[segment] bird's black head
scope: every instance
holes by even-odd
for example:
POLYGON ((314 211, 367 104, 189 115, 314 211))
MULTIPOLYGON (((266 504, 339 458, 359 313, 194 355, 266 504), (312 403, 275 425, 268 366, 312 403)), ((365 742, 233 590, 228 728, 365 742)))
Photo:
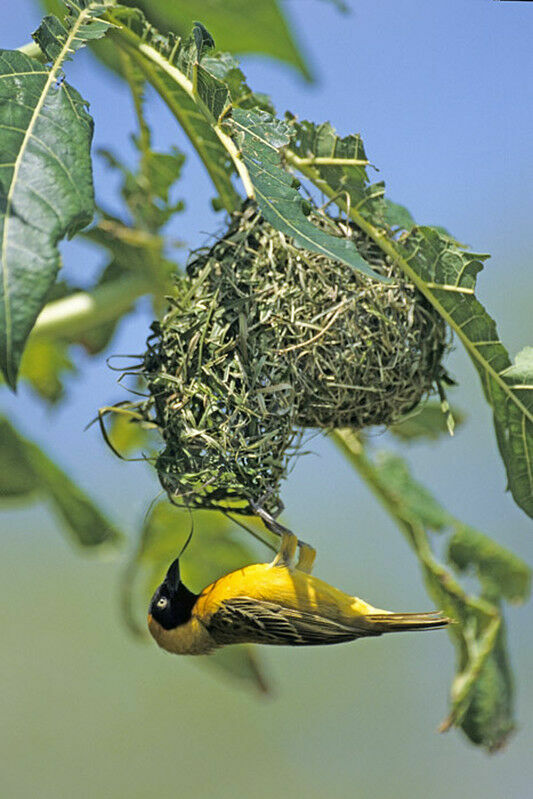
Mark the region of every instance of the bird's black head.
POLYGON ((187 622, 191 618, 191 614, 197 595, 188 590, 180 580, 179 557, 171 565, 164 580, 156 590, 151 600, 149 608, 149 615, 167 631, 187 622))

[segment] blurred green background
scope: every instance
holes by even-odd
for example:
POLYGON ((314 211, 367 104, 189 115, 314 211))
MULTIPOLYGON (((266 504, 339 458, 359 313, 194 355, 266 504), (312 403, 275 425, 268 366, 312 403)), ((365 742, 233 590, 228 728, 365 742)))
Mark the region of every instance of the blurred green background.
MULTIPOLYGON (((119 581, 124 559, 104 561, 73 549, 45 505, 3 512, 1 569, 3 633, 0 673, 2 716, 0 790, 5 797, 144 797, 182 793, 201 798, 292 796, 438 798, 447 796, 521 799, 529 794, 533 778, 533 690, 529 676, 533 668, 531 606, 508 613, 510 649, 517 682, 518 729, 505 751, 492 757, 474 749, 458 731, 437 735, 453 670, 453 653, 445 633, 397 636, 316 650, 263 649, 273 692, 267 699, 240 689, 201 662, 173 657, 132 640, 119 615, 119 581)), ((251 86, 271 93, 279 112, 289 108, 303 118, 330 119, 341 133, 361 131, 370 159, 379 167, 391 198, 406 205, 420 222, 443 224, 474 249, 493 254, 479 280, 479 295, 498 322, 501 337, 512 355, 531 340, 532 276, 530 262, 532 90, 531 9, 520 3, 396 0, 355 0, 347 17, 326 2, 282 4, 316 82, 309 84, 290 66, 251 55, 242 59, 251 86)), ((318 548, 317 575, 380 606, 400 610, 430 609, 416 564, 403 539, 333 446, 317 435, 289 477, 284 495, 290 525, 318 548)), ((106 449, 96 429, 83 430, 99 406, 124 398, 104 359, 77 354, 80 375, 67 379, 67 401, 57 410, 47 410, 21 385, 17 399, 2 388, 2 405, 123 527, 132 542, 159 487, 145 465, 120 462, 106 449)), ((476 375, 459 348, 449 357, 449 369, 461 385, 451 397, 469 417, 453 439, 411 446, 407 453, 415 476, 423 480, 450 511, 533 562, 532 524, 505 493, 505 477, 476 375)), ((131 103, 122 84, 83 51, 68 68, 68 79, 89 99, 96 124, 95 146, 113 147, 131 156, 127 135, 134 127, 131 103)), ((187 210, 168 231, 193 248, 222 224, 208 208, 212 188, 192 155, 179 191, 187 197, 187 210)), ((22 0, 9 10, 1 44, 8 48, 26 44, 42 13, 31 0, 22 0)), ((143 303, 121 326, 110 352, 141 352, 151 317, 143 303)), ((166 111, 149 96, 149 110, 156 146, 187 145, 166 111)), ((67 272, 82 283, 96 266, 94 251, 74 241, 62 247, 67 272)), ((99 164, 95 176, 97 194, 113 205, 116 180, 99 164)), ((375 447, 396 445, 375 432, 375 447)))

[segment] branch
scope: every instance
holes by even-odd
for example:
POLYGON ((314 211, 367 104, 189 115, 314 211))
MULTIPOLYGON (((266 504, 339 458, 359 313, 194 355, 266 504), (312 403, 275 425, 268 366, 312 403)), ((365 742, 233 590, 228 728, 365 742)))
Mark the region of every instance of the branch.
POLYGON ((100 324, 114 320, 130 309, 133 304, 138 298, 152 291, 147 279, 131 278, 122 278, 102 285, 89 292, 77 292, 63 299, 48 303, 43 309, 38 317, 32 335, 72 339, 100 324))

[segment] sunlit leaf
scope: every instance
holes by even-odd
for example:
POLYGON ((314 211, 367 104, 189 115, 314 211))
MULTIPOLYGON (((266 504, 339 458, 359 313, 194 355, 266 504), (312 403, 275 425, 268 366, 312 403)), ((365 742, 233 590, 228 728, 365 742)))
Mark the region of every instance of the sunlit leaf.
POLYGON ((34 336, 29 339, 23 355, 20 372, 21 379, 28 382, 37 394, 42 398, 51 403, 56 403, 63 397, 64 391, 63 381, 66 375, 75 373, 76 369, 69 355, 69 344, 61 339, 52 339, 34 336))

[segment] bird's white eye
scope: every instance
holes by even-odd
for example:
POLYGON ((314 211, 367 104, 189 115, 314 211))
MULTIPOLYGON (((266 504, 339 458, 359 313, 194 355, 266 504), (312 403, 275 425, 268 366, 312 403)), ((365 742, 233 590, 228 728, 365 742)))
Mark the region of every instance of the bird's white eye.
POLYGON ((167 597, 162 596, 156 603, 158 608, 161 609, 165 609, 168 605, 169 601, 167 597))

